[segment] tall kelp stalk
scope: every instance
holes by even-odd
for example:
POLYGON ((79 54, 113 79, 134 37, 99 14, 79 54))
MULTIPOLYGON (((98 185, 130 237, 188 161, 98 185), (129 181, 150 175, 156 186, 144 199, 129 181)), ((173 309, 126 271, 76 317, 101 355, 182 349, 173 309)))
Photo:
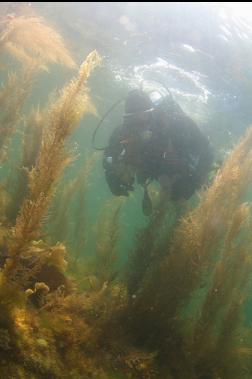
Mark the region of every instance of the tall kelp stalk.
POLYGON ((249 129, 246 135, 236 147, 216 177, 211 187, 202 194, 200 205, 183 218, 173 237, 173 242, 164 248, 165 256, 148 271, 144 278, 141 288, 136 292, 128 313, 128 318, 132 323, 132 329, 138 343, 153 350, 158 350, 159 359, 169 367, 174 378, 215 378, 219 371, 224 379, 236 377, 223 363, 222 357, 229 358, 229 369, 234 359, 229 353, 230 349, 229 343, 233 338, 239 324, 241 309, 241 301, 244 297, 249 281, 249 272, 251 268, 251 239, 248 226, 251 222, 248 207, 241 203, 252 179, 252 129, 249 129), (200 296, 194 322, 190 323, 185 316, 190 308, 194 296, 200 296), (232 328, 228 337, 227 324, 232 328))
POLYGON ((43 132, 40 151, 37 160, 36 165, 28 172, 28 195, 22 205, 10 238, 8 249, 9 258, 6 262, 3 272, 3 278, 8 282, 14 281, 16 283, 23 284, 22 277, 23 268, 22 261, 29 245, 33 240, 37 240, 41 235, 41 229, 42 223, 48 209, 49 204, 55 192, 56 184, 64 169, 71 162, 72 158, 66 148, 67 139, 76 127, 84 113, 92 111, 93 107, 89 99, 86 84, 88 78, 92 71, 100 62, 100 58, 95 50, 87 58, 80 68, 78 77, 74 80, 61 91, 59 98, 50 104, 45 119, 45 127, 43 132))

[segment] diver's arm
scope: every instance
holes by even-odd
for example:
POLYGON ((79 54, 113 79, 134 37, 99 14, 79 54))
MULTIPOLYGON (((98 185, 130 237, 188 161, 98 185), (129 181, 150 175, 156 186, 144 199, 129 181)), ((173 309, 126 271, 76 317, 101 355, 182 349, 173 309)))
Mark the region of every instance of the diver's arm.
POLYGON ((110 139, 108 147, 105 149, 103 161, 103 167, 105 171, 105 177, 111 191, 114 195, 119 196, 128 196, 128 192, 133 190, 134 176, 130 175, 125 175, 127 170, 127 166, 124 162, 124 147, 121 142, 122 138, 122 133, 121 128, 117 128, 113 133, 110 139))

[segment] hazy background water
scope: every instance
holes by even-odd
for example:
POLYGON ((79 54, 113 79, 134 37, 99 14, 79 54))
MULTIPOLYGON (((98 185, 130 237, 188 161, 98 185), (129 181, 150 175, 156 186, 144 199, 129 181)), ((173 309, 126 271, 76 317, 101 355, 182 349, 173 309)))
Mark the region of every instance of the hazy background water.
POLYGON ((252 30, 251 26, 252 8, 249 3, 176 3, 111 3, 107 2, 81 3, 30 3, 36 9, 59 28, 67 40, 79 63, 89 51, 95 48, 104 56, 104 75, 97 83, 96 94, 105 108, 116 98, 122 89, 139 84, 142 79, 158 79, 168 86, 183 108, 210 131, 212 136, 222 132, 224 143, 228 144, 233 135, 239 135, 251 120, 251 84, 252 46, 251 42, 252 30))

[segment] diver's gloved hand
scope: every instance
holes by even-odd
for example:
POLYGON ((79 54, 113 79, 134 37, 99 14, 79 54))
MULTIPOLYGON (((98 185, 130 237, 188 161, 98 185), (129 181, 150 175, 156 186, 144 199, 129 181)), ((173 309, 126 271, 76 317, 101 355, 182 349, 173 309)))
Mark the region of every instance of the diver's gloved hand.
POLYGON ((133 191, 134 190, 133 183, 122 183, 122 182, 118 176, 119 175, 116 175, 114 171, 110 170, 106 170, 105 173, 106 180, 112 193, 116 196, 129 196, 129 191, 133 191))
POLYGON ((121 195, 125 196, 129 196, 129 191, 133 191, 134 189, 134 187, 130 184, 120 184, 120 187, 121 195))

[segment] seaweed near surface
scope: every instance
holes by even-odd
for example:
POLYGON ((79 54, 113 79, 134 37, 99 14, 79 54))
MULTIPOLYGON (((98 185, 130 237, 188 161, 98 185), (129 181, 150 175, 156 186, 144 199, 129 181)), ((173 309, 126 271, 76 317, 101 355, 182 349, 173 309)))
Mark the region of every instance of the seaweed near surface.
POLYGON ((0 51, 6 52, 25 65, 30 65, 36 62, 40 65, 40 69, 48 70, 48 63, 59 63, 68 67, 73 68, 77 66, 64 44, 62 37, 41 18, 35 15, 25 15, 27 16, 13 14, 11 17, 7 15, 3 17, 0 23, 0 51))

